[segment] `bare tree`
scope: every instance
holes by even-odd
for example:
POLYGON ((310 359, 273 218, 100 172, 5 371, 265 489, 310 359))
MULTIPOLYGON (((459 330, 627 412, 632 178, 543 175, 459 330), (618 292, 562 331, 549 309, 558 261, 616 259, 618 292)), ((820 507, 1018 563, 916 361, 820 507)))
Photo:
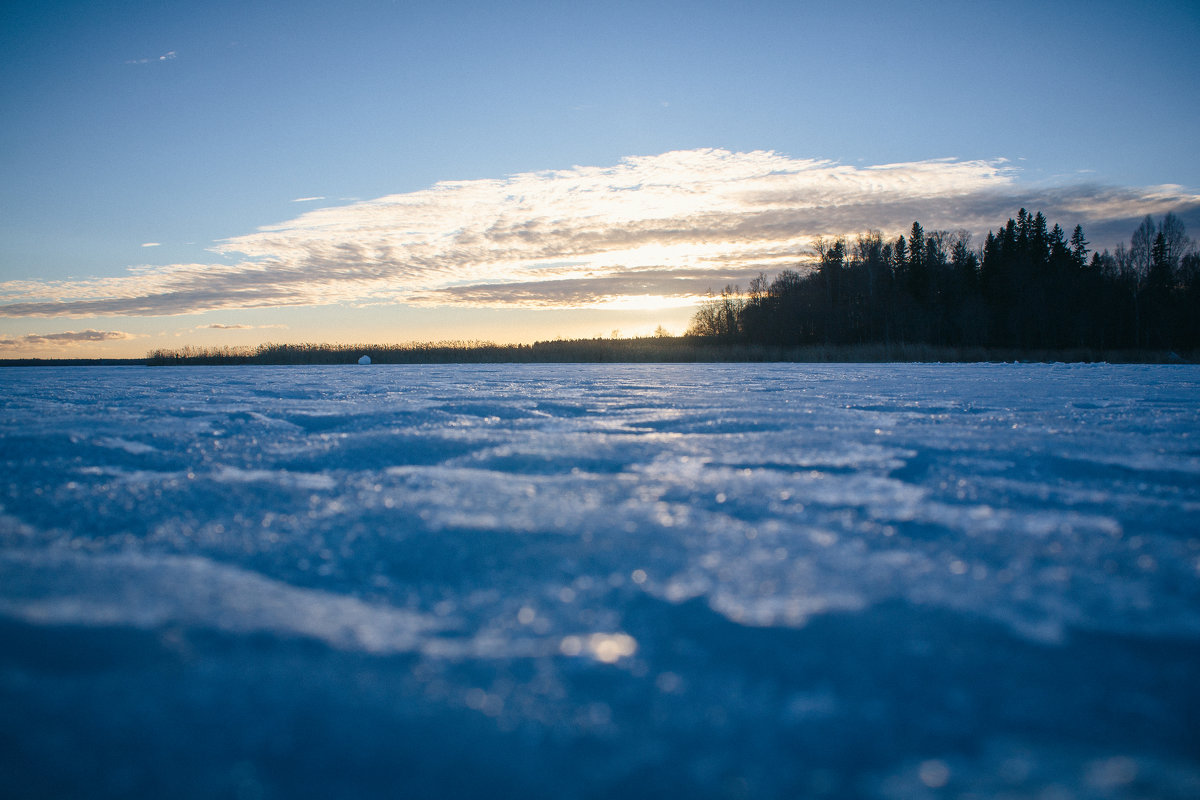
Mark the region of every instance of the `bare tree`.
POLYGON ((1164 237, 1164 255, 1166 262, 1173 270, 1178 268, 1181 259, 1193 244, 1192 240, 1187 236, 1184 224, 1180 218, 1171 211, 1164 218, 1159 227, 1159 231, 1164 237))
POLYGON ((1132 236, 1129 251, 1131 266, 1138 280, 1142 282, 1148 274, 1152 261, 1152 248, 1156 233, 1156 227, 1151 216, 1147 215, 1142 221, 1132 236))
POLYGON ((740 332, 745 301, 738 286, 727 285, 718 298, 710 293, 697 309, 686 335, 734 337, 740 332))
POLYGON ((759 275, 752 279, 749 285, 748 295, 750 303, 757 303, 762 301, 767 295, 769 284, 765 273, 760 272, 759 275))

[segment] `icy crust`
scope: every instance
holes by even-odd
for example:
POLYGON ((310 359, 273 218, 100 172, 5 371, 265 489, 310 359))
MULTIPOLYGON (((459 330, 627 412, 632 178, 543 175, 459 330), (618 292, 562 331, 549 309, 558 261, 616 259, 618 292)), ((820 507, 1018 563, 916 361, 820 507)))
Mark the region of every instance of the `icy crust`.
MULTIPOLYGON (((385 704, 380 729, 433 724, 432 742, 452 742, 463 712, 497 752, 556 742, 562 759, 612 791, 635 779, 689 782, 711 796, 934 796, 950 787, 984 796, 1026 795, 1062 784, 1079 797, 1188 796, 1200 782, 1193 717, 1200 707, 1193 675, 1200 667, 1200 368, 1179 367, 1000 365, 640 365, 318 368, 7 369, 0 373, 0 642, 19 643, 0 662, 0 688, 35 720, 71 690, 29 654, 39 636, 65 652, 90 631, 144 631, 150 650, 183 660, 200 686, 248 689, 280 671, 290 680, 315 681, 337 704, 385 704), (296 668, 291 649, 307 641, 339 653, 296 668), (237 643, 214 652, 171 643, 214 636, 237 643), (1020 753, 1012 781, 996 776, 1020 753)), ((280 727, 301 697, 283 692, 271 708, 280 727)), ((547 796, 589 796, 560 774, 547 796)), ((257 789, 291 795, 287 782, 261 775, 257 789)), ((106 723, 94 720, 71 735, 105 737, 106 723)), ((529 796, 540 778, 504 773, 529 796)), ((325 723, 353 724, 351 712, 328 711, 325 723)), ((371 782, 353 784, 359 794, 390 794, 371 782)), ((139 765, 151 788, 171 780, 139 765)), ((63 734, 51 721, 40 728, 47 744, 63 734)), ((116 711, 83 699, 99 721, 116 711)), ((203 720, 210 712, 197 703, 185 712, 203 720)), ((150 707, 145 725, 166 725, 150 707)), ((428 774, 430 797, 444 784, 428 774)))
MULTIPOLYGON (((439 368, 104 371, 9 374, 2 424, 6 478, 4 541, 8 547, 154 555, 198 555, 257 570, 277 580, 408 603, 411 578, 394 587, 386 564, 412 546, 469 550, 481 533, 506 535, 504 546, 557 572, 562 550, 588 556, 556 579, 606 586, 641 570, 644 590, 674 601, 700 596, 737 622, 796 625, 824 609, 854 609, 896 597, 996 618, 1031 636, 1053 640, 1067 627, 1193 636, 1200 632, 1200 535, 1193 524, 1200 507, 1196 373, 1178 368, 1037 366, 743 367, 704 366, 439 368)), ((543 593, 547 574, 505 574, 507 596, 543 593)), ((462 577, 476 590, 497 580, 491 569, 462 577)))
POLYGON ((316 639, 336 648, 388 654, 416 650, 425 632, 439 627, 437 620, 400 609, 370 606, 348 596, 292 587, 249 572, 196 557, 150 556, 134 553, 88 556, 68 552, 53 552, 34 559, 27 553, 0 554, 0 583, 20 599, 0 598, 0 612, 36 625, 130 626, 152 629, 174 626, 211 628, 237 634, 263 632, 316 639))

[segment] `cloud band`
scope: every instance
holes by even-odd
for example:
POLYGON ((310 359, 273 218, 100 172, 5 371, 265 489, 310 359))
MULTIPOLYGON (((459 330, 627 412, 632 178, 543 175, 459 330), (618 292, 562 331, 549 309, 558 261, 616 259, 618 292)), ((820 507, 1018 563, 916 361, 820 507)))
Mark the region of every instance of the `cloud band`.
POLYGON ((0 349, 7 349, 25 347, 32 345, 68 345, 129 339, 133 338, 130 334, 120 331, 105 331, 89 329, 81 331, 72 331, 44 334, 28 334, 22 337, 10 338, 0 338, 0 349))
POLYGON ((618 165, 512 175, 504 179, 444 182, 425 190, 310 211, 289 221, 220 242, 215 250, 239 258, 236 264, 180 264, 131 268, 119 277, 53 282, 0 283, 0 317, 155 316, 274 306, 346 303, 403 303, 419 305, 573 307, 606 303, 625 297, 695 298, 706 288, 801 264, 815 236, 851 235, 870 227, 895 235, 919 218, 928 230, 964 228, 982 234, 1024 205, 1068 226, 1082 223, 1094 244, 1129 235, 1130 221, 1148 213, 1197 212, 1200 198, 1175 187, 1136 189, 1078 185, 1030 190, 1018 186, 1018 173, 1003 162, 940 160, 860 167, 757 151, 692 150, 623 159, 618 165))

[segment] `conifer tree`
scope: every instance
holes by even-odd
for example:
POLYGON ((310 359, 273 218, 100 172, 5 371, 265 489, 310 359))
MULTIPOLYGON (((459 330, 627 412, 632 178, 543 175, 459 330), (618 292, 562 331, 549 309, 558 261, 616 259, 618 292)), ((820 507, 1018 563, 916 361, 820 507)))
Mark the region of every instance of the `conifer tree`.
POLYGON ((1151 248, 1151 263, 1147 275, 1147 289, 1157 292, 1166 292, 1173 286, 1173 273, 1166 238, 1161 230, 1156 235, 1151 248))
POLYGON ((1081 269, 1087 264, 1088 242, 1084 237, 1082 226, 1077 224, 1070 239, 1070 247, 1072 259, 1077 269, 1081 269))
POLYGON ((914 221, 910 233, 910 246, 909 269, 910 274, 923 269, 925 258, 925 241, 923 229, 919 222, 914 221))

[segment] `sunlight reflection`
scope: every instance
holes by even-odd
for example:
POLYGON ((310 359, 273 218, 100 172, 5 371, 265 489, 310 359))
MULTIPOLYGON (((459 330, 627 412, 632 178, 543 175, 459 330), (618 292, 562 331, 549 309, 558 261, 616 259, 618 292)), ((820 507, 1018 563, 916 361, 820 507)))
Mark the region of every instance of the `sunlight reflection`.
POLYGON ((567 656, 578 656, 586 653, 598 661, 610 664, 616 663, 622 658, 631 656, 637 651, 638 643, 633 637, 624 633, 594 633, 585 637, 574 635, 565 636, 560 643, 560 652, 567 656))

